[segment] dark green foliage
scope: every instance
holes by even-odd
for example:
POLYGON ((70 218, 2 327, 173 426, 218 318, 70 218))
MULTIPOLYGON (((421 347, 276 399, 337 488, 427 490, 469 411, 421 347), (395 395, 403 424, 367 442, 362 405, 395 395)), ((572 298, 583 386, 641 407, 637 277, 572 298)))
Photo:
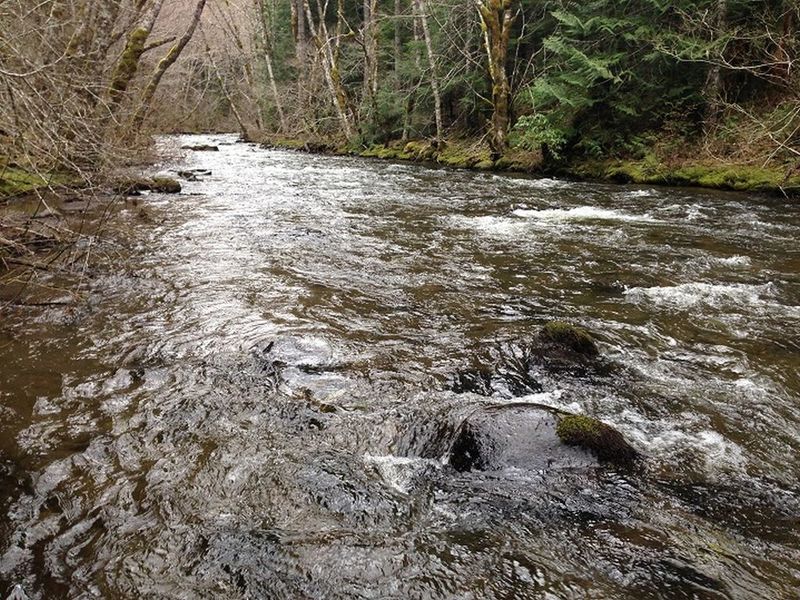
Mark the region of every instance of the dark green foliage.
POLYGON ((686 115, 697 111, 701 101, 700 93, 707 67, 680 63, 678 59, 660 50, 662 30, 669 30, 672 20, 669 12, 652 1, 621 3, 598 0, 590 3, 560 2, 561 7, 550 12, 554 23, 552 32, 541 42, 549 57, 542 75, 530 83, 520 99, 532 115, 521 117, 516 126, 519 144, 529 148, 541 143, 548 149, 551 158, 559 158, 564 150, 597 157, 612 152, 622 152, 639 133, 659 127, 676 112, 686 115))

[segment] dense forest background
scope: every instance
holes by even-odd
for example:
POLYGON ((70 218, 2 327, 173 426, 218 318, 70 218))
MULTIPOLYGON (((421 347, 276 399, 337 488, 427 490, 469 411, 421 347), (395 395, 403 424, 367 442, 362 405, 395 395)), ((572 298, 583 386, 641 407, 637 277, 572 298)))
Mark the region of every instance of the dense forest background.
POLYGON ((800 76, 796 67, 800 6, 797 1, 687 0, 676 2, 649 0, 572 2, 564 0, 191 0, 106 0, 30 3, 6 0, 0 3, 0 131, 6 156, 38 166, 56 164, 81 171, 112 164, 139 151, 151 132, 238 130, 250 138, 377 154, 434 158, 445 146, 462 148, 464 162, 495 166, 508 155, 530 167, 634 159, 640 171, 688 161, 735 165, 793 176, 800 157, 800 76))

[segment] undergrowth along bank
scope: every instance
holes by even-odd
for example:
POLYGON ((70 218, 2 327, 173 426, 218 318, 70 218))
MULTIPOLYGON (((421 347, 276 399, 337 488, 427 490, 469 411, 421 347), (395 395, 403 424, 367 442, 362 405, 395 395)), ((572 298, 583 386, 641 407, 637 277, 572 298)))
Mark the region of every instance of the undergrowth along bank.
POLYGON ((428 141, 424 140, 398 141, 359 148, 331 141, 272 136, 267 138, 262 145, 266 147, 325 154, 358 156, 379 159, 430 163, 453 168, 485 171, 525 173, 542 176, 558 176, 570 178, 651 185, 686 186, 714 189, 765 193, 790 197, 800 197, 800 165, 793 169, 791 165, 775 164, 767 166, 740 163, 732 164, 704 159, 691 160, 686 158, 660 159, 651 154, 639 159, 602 159, 584 158, 561 162, 546 162, 540 152, 511 149, 495 160, 489 147, 475 140, 428 141))

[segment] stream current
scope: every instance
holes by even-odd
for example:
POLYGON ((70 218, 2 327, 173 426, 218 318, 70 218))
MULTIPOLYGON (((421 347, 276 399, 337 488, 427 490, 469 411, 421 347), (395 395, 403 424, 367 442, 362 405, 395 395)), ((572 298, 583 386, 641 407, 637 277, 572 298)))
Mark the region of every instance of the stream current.
POLYGON ((0 320, 0 597, 59 598, 439 598, 468 599, 559 598, 798 598, 800 585, 800 204, 781 199, 706 191, 583 183, 259 149, 228 136, 182 136, 158 140, 168 160, 159 168, 211 170, 176 196, 148 195, 113 217, 126 234, 91 270, 86 299, 80 306, 9 308, 0 320), (447 432, 481 406, 532 402, 594 416, 614 425, 645 458, 635 473, 608 466, 552 472, 523 468, 457 473, 446 463, 447 432), (592 332, 615 371, 603 378, 531 373, 541 388, 520 391, 499 385, 484 395, 453 389, 458 372, 495 364, 504 349, 522 348, 544 323, 553 319, 579 324, 592 332), (186 143, 218 143, 220 152, 176 152, 186 143))

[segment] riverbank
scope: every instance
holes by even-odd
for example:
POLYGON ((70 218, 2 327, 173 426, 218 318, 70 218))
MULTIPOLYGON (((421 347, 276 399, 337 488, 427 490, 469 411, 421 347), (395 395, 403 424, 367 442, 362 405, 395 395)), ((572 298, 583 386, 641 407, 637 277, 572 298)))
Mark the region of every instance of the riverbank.
POLYGON ((543 176, 553 176, 571 179, 670 186, 680 186, 763 193, 788 197, 800 197, 800 165, 792 171, 788 165, 766 166, 751 164, 716 162, 706 159, 681 159, 661 160, 650 154, 640 159, 583 159, 549 165, 543 161, 541 153, 512 149, 498 159, 493 161, 489 146, 473 140, 450 140, 438 143, 424 140, 398 141, 355 150, 345 144, 315 139, 268 137, 261 145, 267 148, 279 148, 320 154, 349 155, 390 160, 434 163, 451 168, 499 172, 524 173, 543 176))
POLYGON ((120 208, 131 208, 137 219, 147 220, 150 214, 134 197, 145 191, 161 194, 180 192, 181 186, 177 180, 166 177, 144 177, 131 170, 123 170, 111 175, 93 175, 91 182, 88 176, 80 176, 64 171, 40 171, 6 163, 0 170, 0 308, 8 304, 31 306, 69 303, 80 293, 92 258, 112 249, 105 247, 107 240, 102 237, 112 215, 120 208))

